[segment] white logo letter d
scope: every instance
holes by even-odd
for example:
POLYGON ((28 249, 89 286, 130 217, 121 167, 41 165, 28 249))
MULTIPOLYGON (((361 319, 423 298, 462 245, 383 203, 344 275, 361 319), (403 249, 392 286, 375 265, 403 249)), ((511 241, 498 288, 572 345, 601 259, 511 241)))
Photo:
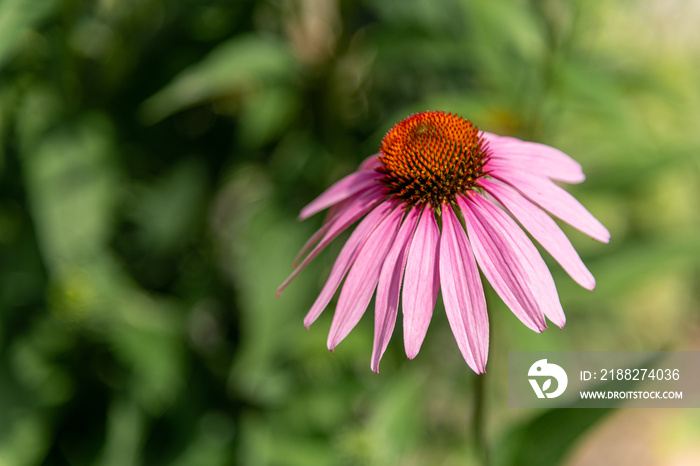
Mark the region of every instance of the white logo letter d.
POLYGON ((540 388, 537 379, 532 378, 528 379, 538 398, 555 398, 561 395, 567 387, 568 379, 566 372, 559 365, 547 363, 547 359, 542 359, 535 362, 529 369, 528 376, 543 377, 548 377, 540 388), (548 392, 551 386, 552 378, 556 379, 557 383, 556 391, 548 392))

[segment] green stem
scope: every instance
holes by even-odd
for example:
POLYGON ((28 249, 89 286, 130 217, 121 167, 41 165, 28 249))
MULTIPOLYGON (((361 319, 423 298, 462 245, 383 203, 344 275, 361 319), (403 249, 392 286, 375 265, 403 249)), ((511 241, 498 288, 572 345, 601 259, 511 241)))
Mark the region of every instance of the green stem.
POLYGON ((474 393, 474 407, 472 428, 474 437, 474 443, 479 457, 483 466, 489 466, 490 462, 488 446, 486 439, 485 426, 485 412, 486 408, 485 393, 485 388, 486 374, 475 376, 474 393))

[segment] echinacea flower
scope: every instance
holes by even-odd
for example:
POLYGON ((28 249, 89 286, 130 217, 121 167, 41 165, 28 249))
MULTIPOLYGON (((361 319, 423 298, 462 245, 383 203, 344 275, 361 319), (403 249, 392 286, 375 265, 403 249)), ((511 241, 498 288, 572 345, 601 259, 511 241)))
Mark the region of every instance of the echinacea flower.
POLYGON ((609 231, 572 196, 553 181, 579 183, 585 178, 580 165, 566 154, 548 146, 480 131, 469 121, 450 113, 432 111, 411 115, 394 126, 382 140, 380 153, 367 158, 356 171, 337 182, 300 211, 301 220, 328 208, 326 220, 301 251, 292 274, 279 288, 278 293, 342 231, 359 221, 338 256, 323 289, 303 322, 307 328, 321 315, 343 281, 327 342, 331 351, 344 339, 360 320, 375 293, 375 326, 371 369, 376 372, 392 333, 401 299, 405 352, 410 359, 417 355, 425 337, 440 288, 449 324, 465 361, 477 374, 485 371, 489 340, 487 308, 479 268, 503 301, 527 327, 539 333, 547 328, 545 317, 561 328, 566 321, 551 273, 539 253, 517 222, 537 240, 578 284, 592 291, 596 282, 561 229, 545 211, 600 242, 609 242, 609 231))

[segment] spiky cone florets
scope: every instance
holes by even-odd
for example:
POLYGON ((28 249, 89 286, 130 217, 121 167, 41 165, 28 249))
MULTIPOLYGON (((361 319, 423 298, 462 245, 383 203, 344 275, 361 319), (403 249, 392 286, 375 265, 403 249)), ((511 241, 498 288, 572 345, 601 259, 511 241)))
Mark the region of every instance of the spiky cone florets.
POLYGON ((411 205, 415 205, 428 203, 436 210, 445 202, 453 202, 456 194, 465 192, 475 187, 477 180, 486 174, 484 168, 488 159, 488 146, 475 125, 459 116, 440 111, 432 111, 412 115, 399 122, 388 132, 382 141, 379 160, 383 163, 376 170, 384 175, 381 180, 390 194, 411 205))

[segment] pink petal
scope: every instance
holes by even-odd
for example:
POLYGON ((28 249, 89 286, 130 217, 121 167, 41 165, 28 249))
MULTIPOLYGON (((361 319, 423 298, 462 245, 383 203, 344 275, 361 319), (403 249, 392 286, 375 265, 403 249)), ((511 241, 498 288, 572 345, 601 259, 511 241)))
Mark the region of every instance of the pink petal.
POLYGON ((305 244, 295 258, 293 264, 294 269, 298 266, 299 262, 310 249, 323 238, 330 229, 339 221, 345 226, 336 233, 340 234, 348 226, 358 219, 371 209, 375 204, 370 204, 370 207, 365 206, 366 210, 349 223, 345 223, 349 217, 343 215, 354 208, 353 206, 356 202, 364 200, 368 195, 378 203, 382 198, 380 188, 370 188, 332 206, 327 211, 322 227, 314 233, 314 234, 305 244))
MULTIPOLYGON (((468 198, 458 196, 457 201, 464 214, 468 234, 478 263, 483 273, 506 304, 523 323, 534 331, 540 332, 546 328, 544 314, 558 315, 555 310, 557 304, 561 309, 551 276, 537 250, 517 224, 503 212, 476 193, 468 198)), ((557 323, 564 324, 558 318, 557 323)))
POLYGON ((439 264, 441 288, 447 317, 461 352, 468 365, 477 373, 484 373, 487 359, 489 339, 489 326, 484 293, 477 266, 464 229, 448 204, 443 204, 442 213, 442 234, 440 238, 440 251, 439 264))
POLYGON ((381 268, 391 245, 398 231, 400 222, 404 214, 403 209, 396 208, 383 219, 369 236, 360 249, 356 259, 346 278, 338 300, 328 339, 328 347, 332 352, 336 345, 346 337, 359 321, 368 306, 378 281, 381 268))
POLYGON ((542 175, 561 181, 572 183, 581 183, 585 178, 580 164, 563 152, 547 145, 531 142, 522 141, 518 139, 509 137, 499 137, 486 132, 482 134, 489 143, 491 158, 486 167, 493 169, 517 169, 542 175))
MULTIPOLYGON (((491 144, 495 144, 504 139, 509 139, 506 137, 500 136, 490 132, 482 131, 481 134, 482 138, 489 144, 489 148, 491 144)), ((509 138, 512 139, 516 139, 514 138, 509 138)))
POLYGON ((595 287, 595 279, 584 264, 566 236, 552 218, 513 189, 508 186, 483 178, 478 183, 484 188, 509 210, 513 215, 527 230, 560 264, 575 281, 585 288, 591 290, 595 287))
POLYGON ((368 187, 379 184, 376 182, 382 175, 378 173, 364 170, 352 173, 337 182, 330 187, 309 204, 301 210, 299 218, 303 220, 335 204, 344 200, 368 187))
POLYGON ((547 178, 526 174, 511 170, 500 170, 491 172, 491 176, 511 185, 527 197, 555 216, 593 238, 604 243, 609 242, 610 234, 607 229, 570 194, 547 178))
POLYGON ((359 168, 361 170, 374 170, 382 165, 382 164, 378 157, 379 154, 374 154, 364 160, 361 164, 359 168))
POLYGON ((301 249, 295 258, 293 262, 293 267, 297 269, 299 262, 310 249, 319 242, 336 223, 338 219, 336 215, 329 215, 324 223, 307 241, 301 249))
POLYGON ((510 170, 519 172, 528 177, 532 173, 567 183, 575 184, 580 183, 585 180, 585 176, 581 170, 579 174, 570 173, 566 173, 554 164, 544 160, 537 160, 526 157, 500 157, 493 157, 489 159, 485 169, 489 174, 491 171, 510 170))
POLYGON ((350 236, 339 254, 328 278, 322 290, 304 320, 304 324, 307 328, 315 321, 325 308, 330 301, 346 273, 355 260, 358 254, 358 250, 362 247, 368 236, 389 213, 393 207, 389 202, 384 202, 371 211, 358 225, 350 236))
POLYGON ((408 247, 413 236, 420 213, 420 209, 414 207, 408 211, 405 219, 385 260, 379 276, 375 305, 375 325, 373 351, 371 362, 371 369, 378 374, 379 362, 387 347, 395 326, 402 280, 405 269, 408 247))
POLYGON ((407 260, 402 296, 404 320, 404 341, 407 356, 412 359, 418 354, 428 328, 436 301, 439 287, 439 281, 437 265, 439 230, 431 207, 425 207, 410 245, 407 260))
POLYGON ((381 189, 370 189, 358 195, 354 202, 348 204, 347 208, 333 217, 327 227, 324 225, 306 244, 297 258, 310 247, 312 241, 322 234, 323 238, 296 269, 292 273, 278 289, 277 294, 278 297, 286 286, 329 244, 341 233, 382 201, 384 197, 381 189))

